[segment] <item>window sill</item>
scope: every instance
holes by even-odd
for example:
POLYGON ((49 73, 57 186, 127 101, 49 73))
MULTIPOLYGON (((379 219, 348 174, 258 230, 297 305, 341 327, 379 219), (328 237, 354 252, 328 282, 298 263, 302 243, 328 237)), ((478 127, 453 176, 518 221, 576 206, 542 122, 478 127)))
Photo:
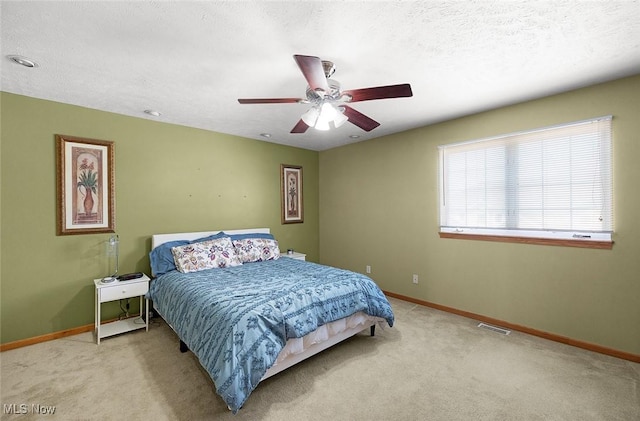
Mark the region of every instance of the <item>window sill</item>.
POLYGON ((443 232, 439 232, 440 238, 487 241, 513 243, 545 245, 569 247, 573 247, 599 249, 612 249, 614 241, 601 241, 581 240, 559 239, 536 238, 530 237, 505 236, 491 235, 469 234, 443 232))

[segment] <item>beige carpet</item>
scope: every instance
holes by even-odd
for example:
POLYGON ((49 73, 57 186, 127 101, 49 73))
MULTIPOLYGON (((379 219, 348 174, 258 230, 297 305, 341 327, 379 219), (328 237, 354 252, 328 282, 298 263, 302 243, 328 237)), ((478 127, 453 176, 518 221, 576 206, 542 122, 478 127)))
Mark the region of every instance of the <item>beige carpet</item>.
POLYGON ((98 347, 89 333, 0 353, 2 419, 91 420, 488 420, 640 420, 640 365, 515 332, 505 335, 477 328, 475 321, 391 298, 396 317, 396 327, 377 331, 376 337, 361 334, 261 383, 237 415, 232 415, 214 391, 212 382, 191 353, 180 354, 176 335, 161 321, 155 320, 148 333, 140 331, 106 339, 98 347), (56 407, 54 415, 35 415, 35 405, 56 407), (7 414, 13 410, 25 415, 7 414))

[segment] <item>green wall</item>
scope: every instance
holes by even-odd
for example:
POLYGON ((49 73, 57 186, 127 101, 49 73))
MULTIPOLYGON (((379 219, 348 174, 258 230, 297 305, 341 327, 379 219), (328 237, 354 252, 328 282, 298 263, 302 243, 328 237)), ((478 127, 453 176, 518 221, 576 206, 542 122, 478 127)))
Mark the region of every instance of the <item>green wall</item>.
MULTIPOLYGON (((121 242, 121 271, 149 271, 150 237, 152 233, 269 226, 283 247, 306 251, 310 260, 363 272, 371 264, 373 277, 384 290, 631 353, 640 354, 640 136, 640 75, 625 79, 335 149, 320 153, 148 120, 134 118, 5 93, 0 93, 0 183, 0 289, 1 343, 5 343, 93 323, 93 278, 105 276, 105 244, 109 234, 56 236, 55 133, 115 141, 116 223, 121 242), (615 244, 612 250, 599 250, 445 239, 438 238, 437 146, 609 114, 614 116, 614 168, 615 244), (305 223, 280 225, 279 165, 285 163, 304 166, 305 223), (419 285, 410 282, 413 273, 419 274, 419 285)), ((106 310, 113 316, 120 311, 115 307, 106 310)))
POLYGON ((371 264, 371 276, 384 290, 633 354, 640 354, 640 75, 616 81, 499 109, 402 133, 320 152, 320 262, 362 272, 371 264), (612 250, 605 250, 447 239, 438 237, 438 145, 487 137, 611 114, 613 115, 615 244, 612 250), (419 285, 412 284, 412 274, 419 274, 419 285))
MULTIPOLYGON (((1 243, 1 342, 5 343, 94 323, 93 279, 107 275, 105 243, 110 234, 56 236, 55 134, 115 141, 116 230, 120 237, 120 272, 148 271, 151 234, 158 233, 261 227, 270 227, 283 249, 292 248, 307 253, 308 260, 317 261, 319 254, 318 231, 318 152, 310 151, 139 118, 135 118, 5 93, 1 93, 1 243), (282 225, 280 221, 280 167, 281 163, 303 165, 305 223, 282 225)), ((107 317, 117 316, 120 308, 103 306, 107 317)))

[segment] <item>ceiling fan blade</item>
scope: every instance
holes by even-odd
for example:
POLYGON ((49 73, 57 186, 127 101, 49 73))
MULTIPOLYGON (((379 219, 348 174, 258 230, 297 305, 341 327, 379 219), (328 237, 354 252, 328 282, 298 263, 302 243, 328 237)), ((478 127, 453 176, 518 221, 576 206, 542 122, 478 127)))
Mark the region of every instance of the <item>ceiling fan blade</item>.
POLYGON ((374 129, 381 124, 350 107, 345 105, 341 105, 344 109, 344 114, 348 119, 348 121, 364 130, 368 132, 374 129))
POLYGON ((305 100, 298 98, 257 98, 253 99, 238 99, 239 104, 260 104, 281 103, 297 103, 305 100))
POLYGON ((353 98, 349 102, 357 102, 362 101, 382 99, 404 97, 412 97, 412 92, 410 84, 400 84, 398 85, 392 85, 359 89, 342 91, 342 94, 351 96, 353 98))
POLYGON ((325 74, 322 62, 320 58, 314 56, 294 55, 294 58, 308 83, 309 87, 314 91, 322 91, 328 93, 330 89, 325 74))
POLYGON ((294 127, 291 131, 290 133, 305 133, 309 126, 301 119, 294 127))

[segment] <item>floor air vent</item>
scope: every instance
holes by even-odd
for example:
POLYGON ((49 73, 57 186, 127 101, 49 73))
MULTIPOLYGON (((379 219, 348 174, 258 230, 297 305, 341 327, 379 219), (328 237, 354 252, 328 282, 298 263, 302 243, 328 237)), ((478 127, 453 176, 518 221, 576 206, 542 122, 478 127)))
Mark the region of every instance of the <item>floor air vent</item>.
POLYGON ((512 331, 498 327, 483 323, 479 323, 478 327, 496 332, 504 335, 508 335, 512 331))

